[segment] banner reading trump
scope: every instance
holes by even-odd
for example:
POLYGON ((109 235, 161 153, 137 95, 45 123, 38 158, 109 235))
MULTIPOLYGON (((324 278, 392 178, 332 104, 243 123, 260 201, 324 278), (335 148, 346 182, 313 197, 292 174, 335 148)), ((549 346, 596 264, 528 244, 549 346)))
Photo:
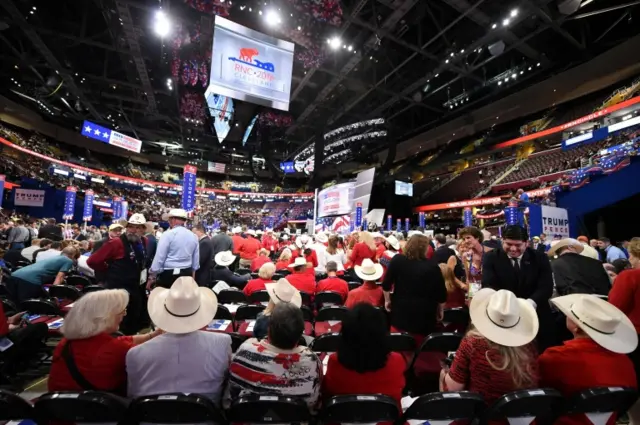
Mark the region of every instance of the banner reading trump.
POLYGON ((556 237, 564 238, 571 237, 571 232, 567 209, 540 205, 529 204, 529 210, 530 232, 531 236, 539 236, 542 232, 549 236, 549 239, 556 237))

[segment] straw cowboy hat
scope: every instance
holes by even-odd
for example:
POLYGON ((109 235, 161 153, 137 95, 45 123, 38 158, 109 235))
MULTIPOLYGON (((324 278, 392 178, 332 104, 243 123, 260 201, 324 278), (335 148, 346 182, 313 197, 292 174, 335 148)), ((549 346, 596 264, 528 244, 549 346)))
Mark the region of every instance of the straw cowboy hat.
POLYGON ((301 266, 306 266, 307 264, 307 262, 305 258, 301 257, 296 257, 294 262, 288 265, 289 268, 293 268, 301 266))
POLYGON ((395 236, 391 235, 385 238, 387 242, 391 245, 392 248, 396 250, 396 251, 400 249, 400 245, 398 240, 395 236))
POLYGON ((181 219, 186 220, 188 219, 187 212, 183 209, 171 209, 168 214, 168 218, 177 218, 181 219))
POLYGON ((300 292, 284 278, 280 278, 277 283, 268 283, 264 285, 270 297, 274 304, 285 303, 290 303, 299 308, 302 304, 302 300, 300 292))
POLYGON ((320 243, 327 243, 328 241, 328 236, 324 233, 321 232, 321 233, 316 234, 315 237, 316 241, 320 243))
POLYGON ((146 223, 147 223, 145 218, 142 214, 138 213, 136 213, 131 216, 128 220, 128 225, 144 225, 146 228, 146 223))
POLYGON ((122 229, 124 227, 120 224, 118 223, 114 223, 109 226, 108 230, 111 231, 118 229, 122 229))
POLYGON ((356 275, 364 281, 375 281, 379 280, 383 273, 383 269, 382 265, 374 263, 372 260, 367 258, 368 259, 364 259, 361 266, 356 266, 354 267, 356 275))
POLYGON ((193 278, 188 276, 178 277, 169 289, 158 287, 150 293, 148 301, 148 310, 151 319, 156 326, 168 333, 181 334, 193 332, 203 328, 211 322, 215 316, 218 306, 217 298, 214 292, 206 287, 199 287, 193 278))
POLYGON ((472 323, 481 334, 490 341, 504 346, 517 347, 525 345, 532 341, 537 335, 539 327, 538 317, 535 310, 528 301, 516 297, 512 292, 505 290, 496 291, 489 288, 483 288, 475 294, 470 305, 470 315, 472 323))
POLYGON ((245 234, 248 235, 255 237, 256 236, 256 232, 252 229, 250 229, 246 231, 245 234))
POLYGON ((549 257, 554 257, 559 249, 566 247, 571 246, 576 249, 577 253, 581 253, 584 249, 584 245, 576 239, 570 238, 565 238, 560 240, 552 242, 549 250, 547 253, 549 257))
POLYGON ((551 299, 554 305, 592 339, 601 346, 615 353, 627 354, 635 350, 638 344, 638 336, 632 323, 624 313, 609 302, 589 294, 572 294, 551 299))
POLYGON ((236 257, 231 251, 221 251, 214 256, 214 260, 217 265, 222 266, 229 266, 235 261, 236 257))

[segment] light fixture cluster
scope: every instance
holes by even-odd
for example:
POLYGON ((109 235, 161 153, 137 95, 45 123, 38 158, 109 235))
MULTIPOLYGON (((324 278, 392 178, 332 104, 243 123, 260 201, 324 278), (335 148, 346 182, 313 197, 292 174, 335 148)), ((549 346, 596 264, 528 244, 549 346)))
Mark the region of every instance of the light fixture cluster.
POLYGON ((506 71, 493 80, 497 80, 497 85, 501 86, 508 83, 510 81, 516 81, 518 77, 526 72, 533 71, 534 67, 537 68, 541 66, 540 61, 535 65, 526 65, 521 66, 509 71, 506 71))
POLYGON ((39 106, 41 108, 45 111, 51 115, 54 115, 53 111, 44 103, 39 100, 37 100, 37 103, 39 106))
MULTIPOLYGON (((345 44, 340 37, 336 36, 333 37, 326 40, 329 46, 332 50, 337 50, 341 48, 344 50, 355 53, 357 52, 351 44, 345 44)), ((374 57, 370 57, 371 60, 374 57)))
POLYGON ((454 109, 454 107, 462 106, 464 104, 469 102, 469 95, 465 92, 448 101, 444 103, 444 106, 450 109, 450 110, 454 109))
MULTIPOLYGON (((503 27, 507 27, 510 25, 514 18, 518 16, 519 11, 516 7, 510 11, 510 12, 508 16, 504 18, 501 22, 501 26, 503 27)), ((499 25, 498 23, 494 23, 493 25, 492 23, 492 29, 497 29, 499 25)))
POLYGON ((167 88, 171 91, 173 90, 173 80, 170 78, 168 78, 166 84, 167 84, 167 88))
POLYGON ((171 21, 163 10, 158 10, 155 15, 154 20, 154 31, 159 37, 163 38, 169 35, 171 31, 171 21))
POLYGON ((20 83, 16 80, 13 78, 11 78, 11 81, 19 87, 22 87, 20 83))
POLYGON ((198 138, 188 137, 186 139, 187 141, 198 142, 199 140, 198 138))
POLYGON ((189 118, 185 118, 185 121, 194 125, 201 125, 203 124, 202 121, 194 119, 189 118))

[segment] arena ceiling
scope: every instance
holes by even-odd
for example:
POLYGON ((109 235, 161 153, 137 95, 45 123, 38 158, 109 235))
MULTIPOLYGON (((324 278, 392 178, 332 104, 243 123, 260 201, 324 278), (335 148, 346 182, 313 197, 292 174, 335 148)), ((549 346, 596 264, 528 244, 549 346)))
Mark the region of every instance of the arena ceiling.
POLYGON ((272 162, 293 158, 325 131, 365 119, 385 118, 388 136, 358 151, 356 160, 365 163, 393 142, 399 142, 528 87, 562 71, 585 62, 638 33, 638 26, 633 20, 638 1, 608 0, 342 0, 341 12, 331 7, 333 0, 304 0, 332 23, 313 20, 300 9, 301 0, 260 1, 242 0, 70 0, 59 2, 41 0, 7 0, 0 3, 0 75, 3 95, 39 111, 45 119, 68 128, 78 128, 84 119, 115 128, 144 141, 144 152, 168 152, 212 161, 226 155, 267 151, 272 162), (295 48, 312 53, 294 61, 290 116, 279 114, 285 125, 258 125, 245 148, 241 142, 245 129, 256 114, 275 111, 238 100, 230 134, 219 144, 208 116, 200 123, 185 120, 181 103, 184 92, 205 92, 172 78, 172 59, 176 49, 171 36, 161 40, 153 31, 153 18, 161 6, 175 25, 181 26, 194 42, 182 43, 179 49, 193 57, 205 56, 211 48, 212 14, 199 11, 204 3, 224 7, 233 21, 280 38, 288 38, 283 28, 310 32, 316 48, 295 48), (278 8, 283 29, 265 24, 266 12, 278 8), (339 39, 334 48, 327 41, 339 39))

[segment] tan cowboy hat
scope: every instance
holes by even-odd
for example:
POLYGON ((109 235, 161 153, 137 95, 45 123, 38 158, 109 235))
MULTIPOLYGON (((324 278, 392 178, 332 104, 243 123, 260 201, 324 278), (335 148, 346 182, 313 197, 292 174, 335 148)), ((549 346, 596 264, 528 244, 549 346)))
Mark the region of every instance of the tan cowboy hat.
POLYGON ((109 226, 108 230, 111 231, 118 229, 122 229, 124 227, 120 224, 118 223, 114 223, 109 226))
POLYGON ((395 236, 391 235, 385 238, 387 242, 391 245, 392 248, 396 250, 396 251, 400 249, 400 245, 398 240, 395 236))
POLYGON ((325 233, 321 232, 315 235, 315 240, 320 243, 327 243, 328 241, 328 237, 325 233))
POLYGON ((600 261, 600 257, 598 252, 592 247, 588 245, 582 244, 583 246, 583 250, 580 254, 580 255, 594 259, 600 261))
POLYGON ((234 227, 232 231, 232 233, 237 234, 243 233, 242 232, 242 228, 240 227, 234 227))
POLYGON ((307 264, 307 262, 305 258, 301 257, 296 257, 293 263, 289 264, 288 266, 289 268, 293 268, 301 266, 306 266, 307 264))
POLYGON ((548 256, 553 257, 555 256, 557 251, 562 248, 569 246, 575 247, 577 253, 581 253, 584 249, 584 245, 576 239, 570 238, 565 238, 560 240, 551 242, 551 246, 548 252, 547 251, 548 256))
POLYGON ((256 236, 256 232, 252 229, 250 229, 246 231, 245 234, 248 235, 255 237, 256 236))
POLYGON ((285 303, 290 303, 299 308, 302 304, 302 300, 300 292, 284 278, 280 278, 277 283, 268 283, 264 285, 270 297, 274 304, 285 303))
POLYGON ((504 346, 517 347, 525 345, 532 341, 538 333, 539 325, 537 314, 534 308, 528 301, 516 297, 512 292, 505 290, 496 291, 489 288, 485 288, 478 291, 474 296, 470 305, 470 313, 471 321, 481 335, 493 342, 504 346))
POLYGON ((551 302, 593 340, 606 349, 616 353, 626 354, 635 350, 638 344, 638 336, 632 323, 624 313, 609 302, 589 294, 572 294, 551 299, 551 302))
POLYGON ((223 266, 229 266, 235 261, 236 257, 231 251, 221 251, 214 256, 214 261, 216 265, 223 266))
POLYGON ((180 334, 193 332, 203 328, 214 319, 218 306, 217 298, 214 292, 206 287, 199 287, 193 278, 188 276, 178 277, 169 289, 158 287, 150 293, 148 301, 148 310, 150 318, 157 327, 169 333, 180 334))
POLYGON ((145 217, 141 214, 140 213, 136 213, 131 216, 128 220, 128 225, 142 225, 146 226, 146 221, 145 217))
POLYGON ((367 258, 363 260, 361 266, 356 266, 354 267, 356 275, 364 281, 376 281, 380 279, 383 273, 383 269, 382 265, 374 263, 372 260, 367 258))
POLYGON ((179 218, 185 220, 189 219, 188 218, 187 212, 183 209, 171 209, 168 214, 168 218, 179 218))

